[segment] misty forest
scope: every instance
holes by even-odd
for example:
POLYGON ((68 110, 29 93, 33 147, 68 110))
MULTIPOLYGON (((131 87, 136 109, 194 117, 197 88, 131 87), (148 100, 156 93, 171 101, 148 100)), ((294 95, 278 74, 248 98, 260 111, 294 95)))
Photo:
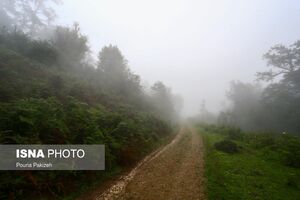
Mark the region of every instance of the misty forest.
MULTIPOLYGON (((105 23, 100 19, 92 19, 86 24, 76 17, 66 24, 64 20, 69 17, 66 6, 85 4, 92 9, 86 12, 83 7, 69 16, 81 15, 87 17, 96 16, 97 8, 85 1, 35 0, 0 0, 0 144, 105 144, 105 171, 34 171, 28 170, 0 171, 0 199, 157 199, 168 199, 251 200, 255 199, 294 200, 300 199, 300 31, 296 32, 298 38, 290 37, 282 41, 266 42, 268 49, 250 49, 257 55, 250 58, 259 61, 248 64, 254 65, 259 62, 252 73, 240 66, 236 67, 233 74, 244 73, 246 76, 229 76, 232 69, 225 66, 237 63, 233 61, 221 63, 222 57, 221 52, 229 52, 233 46, 217 47, 192 54, 193 49, 174 49, 182 46, 173 44, 173 37, 163 36, 161 41, 153 42, 144 37, 145 43, 140 42, 141 38, 133 33, 136 29, 125 27, 121 33, 107 32, 106 27, 110 27, 110 17, 105 23), (213 67, 200 67, 206 63, 195 63, 200 69, 189 64, 195 60, 207 57, 210 52, 215 57, 209 60, 217 65, 217 71, 210 71, 213 67), (125 40, 133 37, 136 43, 110 39, 124 33, 125 40), (179 55, 190 60, 184 64, 179 55), (88 31, 97 29, 101 30, 95 34, 88 31), (163 41, 167 43, 160 46, 154 46, 163 41), (153 66, 162 61, 157 67, 153 66)), ((174 33, 175 43, 202 45, 188 37, 176 38, 178 33, 174 33)), ((189 25, 184 25, 176 18, 178 25, 185 29, 182 35, 187 34, 189 25)), ((108 13, 118 12, 114 0, 115 5, 108 5, 108 13)), ((147 11, 145 19, 139 23, 151 23, 147 11)), ((163 15, 174 8, 165 6, 163 15)), ((158 8, 157 21, 163 16, 158 8)), ((139 9, 139 3, 129 1, 139 9)), ((122 16, 117 14, 114 19, 121 20, 122 16)), ((198 30, 206 29, 205 22, 198 30)), ((242 54, 246 63, 247 51, 242 54)), ((294 21, 299 22, 300 12, 298 8, 298 18, 294 21)), ((153 33, 152 37, 156 39, 160 37, 153 33)), ((128 19, 139 20, 138 16, 128 19)), ((209 8, 214 9, 215 2, 209 8)), ((158 25, 157 29, 164 29, 158 25)))

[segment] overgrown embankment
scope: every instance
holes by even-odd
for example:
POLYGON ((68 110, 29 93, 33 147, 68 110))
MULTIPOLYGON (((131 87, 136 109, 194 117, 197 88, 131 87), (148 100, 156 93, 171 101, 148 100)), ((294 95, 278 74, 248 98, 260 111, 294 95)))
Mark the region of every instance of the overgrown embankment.
POLYGON ((207 187, 208 199, 213 199, 235 200, 242 199, 248 200, 259 199, 270 199, 274 200, 278 199, 293 200, 299 199, 300 195, 300 138, 284 134, 260 133, 245 133, 240 130, 235 128, 221 127, 210 125, 198 125, 199 133, 203 136, 205 148, 205 176, 207 180, 207 187))
MULTIPOLYGON (((105 47, 100 54, 99 67, 91 66, 82 59, 75 60, 76 55, 82 55, 81 50, 76 45, 86 42, 78 29, 65 28, 56 32, 56 38, 63 38, 61 42, 38 41, 31 38, 22 32, 14 31, 10 32, 5 30, 0 31, 0 144, 105 144, 106 166, 105 171, 13 171, 0 173, 0 199, 51 199, 74 198, 87 189, 100 184, 106 179, 117 174, 124 169, 133 165, 171 136, 172 128, 166 118, 162 119, 158 109, 154 104, 156 97, 146 94, 142 89, 139 77, 130 71, 124 58, 117 47, 113 46, 105 47), (80 51, 75 53, 71 51, 80 51)), ((162 82, 153 94, 160 96, 160 102, 169 101, 166 95, 160 95, 166 91, 162 82)))

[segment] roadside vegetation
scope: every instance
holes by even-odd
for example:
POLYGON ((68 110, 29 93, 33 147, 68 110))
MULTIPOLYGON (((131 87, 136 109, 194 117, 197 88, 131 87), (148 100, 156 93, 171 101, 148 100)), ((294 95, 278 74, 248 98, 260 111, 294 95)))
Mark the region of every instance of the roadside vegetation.
POLYGON ((207 193, 208 199, 213 200, 221 199, 228 200, 240 199, 247 200, 259 199, 264 200, 297 200, 300 196, 300 138, 289 134, 259 133, 246 133, 237 128, 202 124, 198 126, 199 133, 203 136, 205 151, 205 176, 207 184, 207 193))
POLYGON ((105 171, 1 171, 0 176, 0 199, 73 199, 81 193, 132 166, 150 152, 166 141, 171 137, 177 118, 174 106, 176 99, 169 88, 159 81, 147 89, 142 85, 140 77, 131 71, 127 61, 117 46, 110 45, 103 47, 99 53, 97 60, 92 59, 87 36, 81 33, 79 25, 75 23, 72 27, 49 26, 39 21, 48 16, 40 16, 40 13, 50 13, 54 11, 40 1, 15 1, 4 2, 1 14, 6 16, 7 20, 0 21, 0 144, 105 144, 105 171), (35 21, 29 21, 21 27, 19 15, 26 16, 28 11, 35 21), (40 31, 44 31, 50 36, 42 39, 40 31))
POLYGON ((217 116, 207 110, 203 101, 199 116, 192 119, 197 125, 205 143, 205 174, 207 181, 207 190, 208 198, 213 200, 226 199, 236 199, 251 200, 255 199, 268 200, 293 200, 300 199, 300 140, 299 136, 300 130, 299 124, 300 114, 299 110, 300 94, 300 61, 299 40, 288 46, 279 44, 272 47, 263 56, 269 67, 269 71, 258 72, 256 76, 257 80, 253 83, 246 83, 239 81, 232 81, 227 92, 228 104, 217 116), (266 81, 263 87, 258 81, 266 81))

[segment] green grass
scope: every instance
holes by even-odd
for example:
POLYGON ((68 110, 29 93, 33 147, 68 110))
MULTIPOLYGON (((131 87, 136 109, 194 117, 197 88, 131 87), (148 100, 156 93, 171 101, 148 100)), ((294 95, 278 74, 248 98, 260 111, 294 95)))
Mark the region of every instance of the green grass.
POLYGON ((228 138, 227 134, 215 133, 199 127, 199 131, 204 139, 205 149, 205 174, 207 182, 207 194, 209 200, 233 200, 237 199, 248 200, 254 200, 258 199, 265 200, 296 200, 300 199, 300 169, 287 166, 281 161, 279 151, 271 150, 267 147, 263 147, 257 148, 246 140, 234 140, 240 146, 241 152, 234 154, 229 154, 219 151, 214 148, 214 144, 217 142, 228 138))

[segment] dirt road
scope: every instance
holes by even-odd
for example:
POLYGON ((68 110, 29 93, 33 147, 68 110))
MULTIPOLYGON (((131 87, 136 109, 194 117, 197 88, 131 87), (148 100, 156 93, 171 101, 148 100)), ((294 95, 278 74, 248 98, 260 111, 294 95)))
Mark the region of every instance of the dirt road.
POLYGON ((131 173, 124 177, 117 183, 104 193, 96 197, 95 199, 100 200, 108 199, 127 200, 127 199, 134 200, 191 200, 205 199, 204 191, 203 174, 202 141, 199 135, 193 128, 183 127, 172 142, 161 150, 145 158, 131 173))

